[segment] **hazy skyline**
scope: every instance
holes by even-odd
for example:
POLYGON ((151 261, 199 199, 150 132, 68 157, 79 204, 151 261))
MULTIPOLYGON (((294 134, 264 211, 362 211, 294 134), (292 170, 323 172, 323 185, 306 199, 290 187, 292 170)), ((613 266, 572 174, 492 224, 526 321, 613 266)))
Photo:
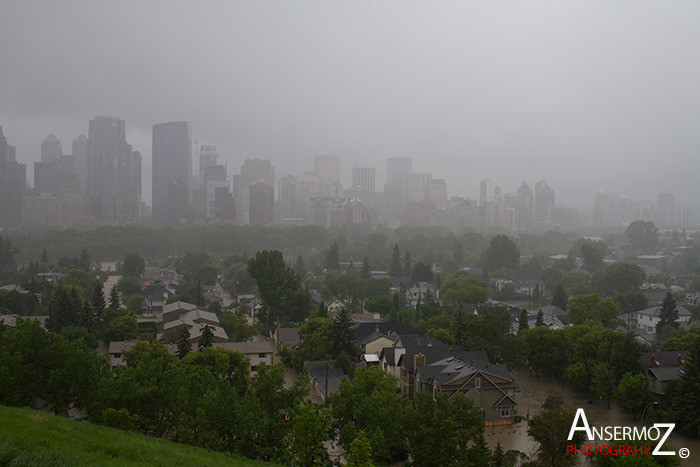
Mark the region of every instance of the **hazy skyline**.
POLYGON ((10 144, 16 145, 18 159, 28 165, 28 180, 33 185, 33 163, 40 160, 41 141, 54 132, 68 154, 73 138, 87 132, 88 121, 97 115, 114 115, 126 121, 127 141, 143 154, 144 200, 151 201, 151 133, 153 124, 181 120, 191 121, 193 139, 217 146, 220 159, 235 174, 246 158, 271 158, 278 177, 313 170, 314 155, 331 154, 342 157, 341 181, 349 183, 352 163, 377 167, 377 190, 385 183, 386 158, 412 156, 414 169, 448 180, 448 194, 478 197, 480 179, 491 178, 506 192, 513 192, 524 179, 531 185, 545 178, 556 193, 557 202, 590 210, 598 188, 654 201, 658 192, 671 191, 678 203, 700 205, 700 6, 695 2, 342 2, 41 2, 3 1, 0 19, 0 121, 10 144))

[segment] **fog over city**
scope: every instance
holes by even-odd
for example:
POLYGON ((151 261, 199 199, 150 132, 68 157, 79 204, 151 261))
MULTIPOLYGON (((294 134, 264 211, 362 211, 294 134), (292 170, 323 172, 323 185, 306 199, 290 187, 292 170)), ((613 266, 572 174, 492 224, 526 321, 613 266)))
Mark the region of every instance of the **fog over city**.
POLYGON ((33 163, 40 160, 41 141, 53 132, 69 152, 72 139, 88 130, 88 121, 98 114, 124 119, 128 143, 143 154, 143 199, 150 203, 152 127, 157 123, 180 120, 191 121, 192 137, 201 144, 214 144, 230 173, 237 172, 247 157, 271 159, 278 177, 313 170, 314 155, 329 154, 341 157, 341 181, 348 184, 353 163, 376 167, 378 189, 384 183, 387 157, 412 156, 413 168, 447 180, 448 195, 479 197, 479 181, 489 177, 509 193, 523 183, 546 179, 562 204, 591 210, 594 193, 601 188, 640 199, 655 200, 658 193, 670 190, 679 204, 700 205, 700 85, 700 4, 692 1, 480 2, 154 2, 5 1, 0 16, 0 124, 33 182, 33 163))

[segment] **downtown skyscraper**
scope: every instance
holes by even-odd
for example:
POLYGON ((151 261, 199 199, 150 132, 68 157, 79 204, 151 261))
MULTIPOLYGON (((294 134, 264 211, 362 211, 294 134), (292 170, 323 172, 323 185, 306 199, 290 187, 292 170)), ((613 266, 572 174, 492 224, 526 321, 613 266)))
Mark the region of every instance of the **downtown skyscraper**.
POLYGON ((181 121, 157 124, 153 126, 152 143, 153 168, 152 173, 152 220, 154 224, 163 225, 168 224, 169 199, 168 201, 169 185, 175 185, 187 188, 188 193, 191 192, 192 162, 192 149, 190 128, 188 122, 181 121))
POLYGON ((124 121, 115 117, 99 116, 90 121, 89 126, 87 152, 87 169, 88 173, 87 188, 88 198, 91 204, 93 216, 99 221, 118 223, 130 222, 139 219, 141 196, 141 157, 139 153, 132 151, 132 147, 126 141, 124 121))

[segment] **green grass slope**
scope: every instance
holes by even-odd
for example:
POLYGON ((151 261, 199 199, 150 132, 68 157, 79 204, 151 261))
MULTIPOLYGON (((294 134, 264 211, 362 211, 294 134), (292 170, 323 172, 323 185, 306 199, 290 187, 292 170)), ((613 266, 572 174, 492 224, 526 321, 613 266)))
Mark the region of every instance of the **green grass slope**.
POLYGON ((144 465, 155 466, 259 466, 267 464, 187 445, 175 443, 164 439, 151 437, 83 422, 79 422, 28 409, 22 409, 0 406, 0 466, 8 465, 17 466, 109 465, 130 466, 144 465))

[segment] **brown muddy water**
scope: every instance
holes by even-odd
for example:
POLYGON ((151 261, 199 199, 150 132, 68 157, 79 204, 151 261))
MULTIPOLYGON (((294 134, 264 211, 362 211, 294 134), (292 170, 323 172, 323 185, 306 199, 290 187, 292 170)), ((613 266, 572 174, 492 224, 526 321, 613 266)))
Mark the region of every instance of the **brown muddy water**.
MULTIPOLYGON (((541 406, 549 393, 554 393, 561 397, 571 409, 584 408, 588 422, 590 426, 639 426, 639 419, 633 420, 632 415, 624 414, 613 402, 610 409, 606 408, 606 401, 595 399, 593 404, 589 405, 586 399, 575 394, 568 384, 545 378, 536 378, 534 374, 530 376, 528 370, 514 372, 514 376, 522 391, 519 401, 518 414, 525 417, 538 414, 541 406)), ((538 444, 527 433, 527 422, 523 421, 509 427, 486 427, 485 435, 487 443, 493 449, 500 440, 504 450, 518 450, 533 458, 538 444)), ((690 457, 681 461, 683 466, 700 466, 700 440, 685 438, 673 432, 669 440, 676 450, 687 448, 690 452, 690 457)), ((583 455, 577 465, 588 465, 583 455)))

